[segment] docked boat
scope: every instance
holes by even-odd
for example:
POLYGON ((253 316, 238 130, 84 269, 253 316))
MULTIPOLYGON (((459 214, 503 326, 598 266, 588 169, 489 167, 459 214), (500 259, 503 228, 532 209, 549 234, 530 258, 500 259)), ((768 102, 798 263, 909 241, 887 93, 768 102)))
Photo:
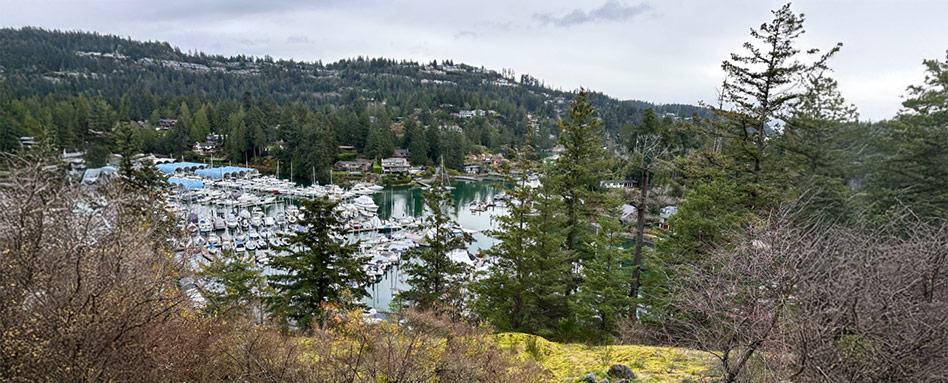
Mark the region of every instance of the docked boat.
POLYGON ((226 226, 225 220, 221 217, 214 217, 214 221, 213 226, 214 230, 223 230, 227 227, 226 226))
POLYGON ((355 199, 353 203, 354 206, 359 209, 362 214, 368 216, 372 216, 376 214, 378 209, 378 206, 371 197, 363 195, 355 199))
POLYGON ((237 218, 233 213, 229 213, 225 221, 227 229, 228 228, 233 229, 237 227, 239 223, 237 218))

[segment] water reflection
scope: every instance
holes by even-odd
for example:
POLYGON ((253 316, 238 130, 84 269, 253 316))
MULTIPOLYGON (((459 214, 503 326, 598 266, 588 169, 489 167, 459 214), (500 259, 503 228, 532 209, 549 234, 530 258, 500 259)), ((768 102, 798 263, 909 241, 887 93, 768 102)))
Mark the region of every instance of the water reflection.
MULTIPOLYGON (((466 229, 475 231, 472 242, 468 245, 468 250, 476 254, 492 246, 497 241, 485 233, 496 228, 497 221, 492 217, 505 214, 507 210, 500 206, 481 212, 474 212, 469 207, 470 203, 476 201, 492 201, 495 195, 503 191, 502 185, 492 181, 456 181, 452 183, 455 208, 451 215, 466 229)), ((386 187, 384 191, 372 196, 379 207, 378 211, 380 218, 385 218, 407 216, 420 217, 424 215, 422 192, 419 188, 404 186, 398 187, 386 187)), ((397 265, 384 275, 381 281, 369 289, 370 296, 364 300, 367 305, 380 311, 388 311, 394 295, 407 288, 404 275, 399 272, 397 265)))

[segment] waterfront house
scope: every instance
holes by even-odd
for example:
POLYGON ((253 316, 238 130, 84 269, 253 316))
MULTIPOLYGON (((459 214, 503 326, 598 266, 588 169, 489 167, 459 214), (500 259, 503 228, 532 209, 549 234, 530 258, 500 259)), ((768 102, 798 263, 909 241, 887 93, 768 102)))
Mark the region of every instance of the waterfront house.
POLYGON ((372 161, 365 159, 353 159, 355 160, 343 161, 337 161, 334 166, 336 170, 348 172, 369 172, 372 167, 372 161))
POLYGON ((394 158, 387 158, 382 160, 382 168, 383 174, 408 174, 410 168, 410 164, 408 160, 404 158, 394 158))

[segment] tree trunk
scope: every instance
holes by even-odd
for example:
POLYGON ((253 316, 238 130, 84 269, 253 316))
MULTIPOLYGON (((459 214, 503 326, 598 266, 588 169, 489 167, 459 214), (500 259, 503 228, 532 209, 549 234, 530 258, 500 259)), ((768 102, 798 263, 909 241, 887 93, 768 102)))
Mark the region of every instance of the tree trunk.
MULTIPOLYGON (((637 297, 640 284, 640 280, 642 260, 642 251, 644 238, 645 218, 645 211, 647 207, 647 200, 650 174, 648 168, 643 169, 643 175, 641 180, 639 201, 637 205, 637 225, 636 242, 633 263, 633 279, 629 297, 635 300, 637 297)), ((637 313, 637 303, 632 305, 632 311, 629 316, 634 320, 637 313)))

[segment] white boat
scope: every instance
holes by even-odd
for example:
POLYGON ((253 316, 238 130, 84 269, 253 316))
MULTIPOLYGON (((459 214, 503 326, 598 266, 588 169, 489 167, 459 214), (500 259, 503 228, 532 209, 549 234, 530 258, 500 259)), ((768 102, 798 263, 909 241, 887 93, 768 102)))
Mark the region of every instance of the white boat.
POLYGON ((211 232, 208 236, 207 242, 210 244, 215 245, 219 245, 221 241, 221 238, 215 234, 211 232))
POLYGON ((273 217, 269 217, 269 216, 264 218, 264 225, 269 226, 274 226, 275 224, 275 220, 273 217))
POLYGON ((262 219, 261 221, 260 217, 255 216, 250 219, 250 225, 254 226, 255 227, 259 227, 262 223, 262 219))
POLYGON ((198 225, 200 232, 209 232, 213 230, 213 225, 209 222, 206 220, 204 220, 203 219, 199 221, 198 225))
POLYGON ((238 220, 237 218, 234 214, 230 213, 232 214, 228 214, 225 222, 227 227, 232 229, 237 227, 238 225, 238 220))
POLYGON ((279 239, 274 237, 271 237, 269 240, 269 246, 272 247, 278 247, 282 246, 279 239))
POLYGON ((247 250, 243 241, 238 240, 238 241, 235 242, 234 247, 234 251, 240 253, 238 252, 243 252, 247 250))
POLYGON ((214 225, 213 223, 214 230, 222 230, 226 228, 226 224, 224 219, 220 217, 214 217, 214 225))
POLYGON ((248 238, 244 243, 245 248, 249 251, 253 251, 257 249, 257 246, 256 241, 248 238))
POLYGON ((353 205, 359 209, 364 215, 371 216, 377 214, 378 206, 371 197, 363 195, 355 199, 353 205))

